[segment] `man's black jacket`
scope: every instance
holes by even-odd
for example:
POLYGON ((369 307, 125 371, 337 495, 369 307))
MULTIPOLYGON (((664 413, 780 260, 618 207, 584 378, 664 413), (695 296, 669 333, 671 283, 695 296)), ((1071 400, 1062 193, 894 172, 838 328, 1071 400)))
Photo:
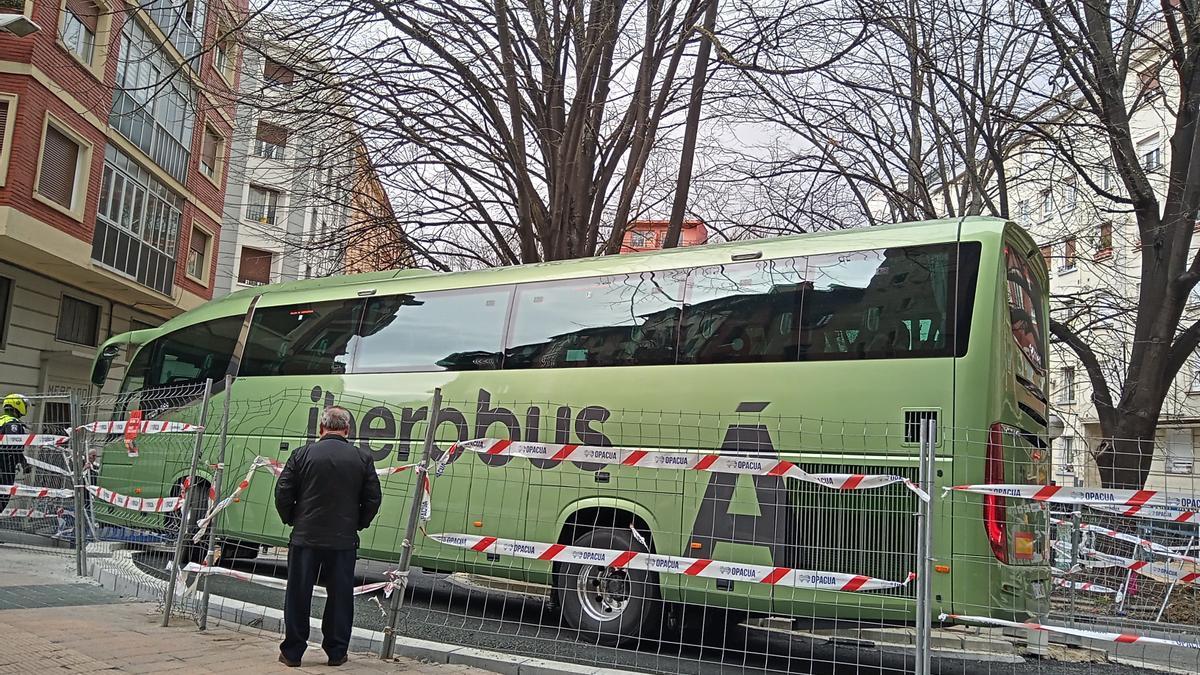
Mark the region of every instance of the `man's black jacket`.
POLYGON ((296 450, 287 461, 277 483, 275 495, 276 507, 283 523, 292 526, 291 545, 340 550, 357 548, 359 542, 357 532, 368 527, 379 510, 382 498, 380 484, 371 456, 341 436, 328 433, 316 442, 296 450))

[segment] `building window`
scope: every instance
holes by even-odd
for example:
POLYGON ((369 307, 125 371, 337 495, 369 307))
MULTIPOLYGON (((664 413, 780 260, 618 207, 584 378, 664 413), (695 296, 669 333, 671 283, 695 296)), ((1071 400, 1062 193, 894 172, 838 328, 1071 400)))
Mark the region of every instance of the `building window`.
POLYGON ((1040 207, 1040 215, 1043 220, 1047 220, 1053 215, 1054 209, 1054 200, 1053 191, 1049 189, 1041 190, 1039 201, 1040 207))
POLYGON ((276 220, 276 213, 279 197, 279 192, 274 190, 252 185, 249 190, 249 205, 247 211, 247 219, 264 224, 274 224, 276 220))
POLYGON ((283 160, 289 134, 286 129, 280 126, 260 121, 257 127, 255 150, 255 155, 270 159, 283 160))
POLYGON ((295 80, 295 71, 289 67, 271 58, 266 58, 264 66, 263 77, 265 86, 269 88, 280 87, 291 87, 295 80))
POLYGON ((182 223, 183 200, 141 166, 109 144, 107 148, 92 251, 93 260, 165 295, 171 295, 176 269, 176 249, 182 223))
POLYGON ((214 69, 227 80, 232 82, 233 76, 235 37, 228 25, 220 24, 217 29, 216 40, 213 50, 214 54, 213 63, 214 69))
POLYGON ((193 227, 189 240, 186 273, 195 280, 203 283, 207 283, 209 264, 209 253, 211 249, 211 236, 199 227, 193 227))
POLYGON ((1112 191, 1116 189, 1118 181, 1112 166, 1106 164, 1102 169, 1102 174, 1101 187, 1106 191, 1112 191))
POLYGON ((1047 269, 1052 269, 1053 246, 1049 244, 1040 247, 1041 254, 1046 265, 1047 269))
POLYGON ((69 134, 52 122, 48 122, 45 128, 38 171, 37 192, 43 197, 69 211, 75 210, 81 200, 77 199, 78 186, 82 160, 86 154, 85 148, 69 134))
POLYGON ((1064 242, 1064 247, 1063 264, 1059 271, 1070 271, 1076 269, 1076 261, 1077 243, 1075 237, 1069 237, 1064 242))
POLYGON ((1060 452, 1059 457, 1060 474, 1065 475, 1071 475, 1075 474, 1074 459, 1073 436, 1064 436, 1057 440, 1060 452))
POLYGON ((1075 386, 1074 382, 1075 374, 1075 369, 1072 367, 1061 368, 1060 375, 1061 378, 1058 402, 1063 403, 1073 403, 1075 400, 1075 386))
POLYGON ((1078 191, 1075 179, 1072 178, 1065 181, 1063 193, 1064 201, 1063 208, 1068 211, 1072 210, 1076 207, 1078 191))
MULTIPOLYGON (((121 56, 118 63, 109 124, 145 153, 171 176, 182 182, 187 180, 196 117, 195 94, 179 67, 166 57, 166 52, 141 26, 138 20, 125 21, 120 40, 121 56)), ((172 35, 185 35, 187 30, 176 30, 172 35)))
POLYGON ((1200 364, 1193 366, 1191 370, 1191 376, 1187 391, 1188 394, 1200 394, 1200 364))
POLYGON ((272 252, 246 247, 242 247, 241 251, 238 274, 238 283, 245 285, 258 286, 270 283, 273 258, 272 252))
POLYGON ((60 341, 94 347, 98 344, 98 334, 100 319, 100 306, 65 295, 61 299, 60 311, 56 333, 56 339, 60 341))
POLYGON ((224 139, 210 127, 206 126, 202 142, 199 168, 202 174, 216 181, 219 175, 220 162, 224 154, 224 139))
POLYGON ((1189 474, 1193 472, 1194 458, 1194 442, 1192 430, 1188 428, 1170 428, 1165 430, 1166 442, 1163 448, 1166 472, 1170 474, 1189 474))
POLYGON ((9 325, 12 289, 13 285, 11 279, 4 277, 0 277, 0 351, 6 347, 7 331, 9 325))
POLYGON ((96 43, 97 23, 100 12, 95 4, 86 0, 67 0, 62 16, 59 37, 64 47, 85 65, 92 66, 94 58, 96 43))
POLYGON ((1155 134, 1137 144, 1137 153, 1141 161, 1143 168, 1147 171, 1157 170, 1163 166, 1163 156, 1158 134, 1155 134))
POLYGON ((1104 221, 1098 226, 1097 237, 1097 246, 1096 259, 1103 259, 1111 257, 1113 252, 1112 235, 1112 222, 1104 221))
POLYGON ((5 185, 5 181, 12 142, 12 135, 14 124, 9 123, 10 119, 15 120, 16 96, 0 94, 0 186, 5 185))
POLYGON ((654 247, 655 243, 654 233, 645 231, 635 231, 631 233, 631 246, 637 248, 649 248, 654 247))
POLYGON ((1138 73, 1138 78, 1141 85, 1142 92, 1148 101, 1162 96, 1162 89, 1157 70, 1148 70, 1138 73))

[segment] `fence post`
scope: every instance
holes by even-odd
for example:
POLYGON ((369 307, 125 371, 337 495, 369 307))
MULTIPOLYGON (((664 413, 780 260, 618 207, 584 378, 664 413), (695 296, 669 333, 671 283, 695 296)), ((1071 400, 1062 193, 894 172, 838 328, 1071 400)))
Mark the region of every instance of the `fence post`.
POLYGON ((163 617, 160 625, 164 627, 168 626, 173 603, 177 580, 182 563, 185 541, 188 536, 187 520, 190 513, 193 492, 196 486, 196 473, 202 449, 213 380, 209 377, 205 382, 200 408, 197 430, 188 474, 186 479, 188 488, 182 491, 183 501, 180 512, 180 522, 174 549, 170 573, 168 575, 163 617))
POLYGON ((929 675, 931 668, 930 650, 932 626, 932 560, 933 500, 936 494, 936 487, 934 479, 934 458, 937 428, 935 420, 923 420, 919 427, 919 483, 929 496, 929 503, 918 499, 918 574, 916 610, 915 655, 915 671, 917 675, 929 675))
POLYGON ((83 443, 81 406, 78 393, 71 391, 69 401, 69 443, 72 457, 71 461, 74 485, 74 533, 77 576, 85 576, 87 572, 85 530, 84 525, 86 502, 86 495, 84 483, 83 464, 86 454, 83 443))
POLYGON ((420 516, 424 482, 428 479, 428 467, 436 433, 442 400, 442 392, 440 388, 435 388, 433 396, 425 438, 420 462, 414 472, 414 488, 397 570, 393 592, 390 601, 388 622, 385 628, 380 658, 385 660, 393 658, 397 623, 407 585, 407 577, 410 566, 414 541, 420 516))
MULTIPOLYGON (((229 423, 230 407, 233 379, 232 375, 226 374, 224 381, 224 398, 221 424, 219 434, 218 458, 214 472, 213 483, 213 488, 216 500, 221 498, 222 480, 226 455, 227 435, 229 423)), ((198 610, 199 630, 207 630, 207 615, 210 597, 209 579, 210 575, 205 574, 201 578, 203 589, 198 610)), ((216 565, 217 559, 216 542, 218 518, 214 518, 209 524, 207 552, 204 563, 205 567, 216 565)))

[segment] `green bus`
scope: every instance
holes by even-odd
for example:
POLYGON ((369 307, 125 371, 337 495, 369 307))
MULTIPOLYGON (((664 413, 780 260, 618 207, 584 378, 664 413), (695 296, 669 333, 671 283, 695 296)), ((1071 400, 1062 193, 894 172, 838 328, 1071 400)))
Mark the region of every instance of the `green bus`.
MULTIPOLYGON (((435 429, 437 457, 455 441, 481 437, 589 445, 701 449, 787 459, 809 472, 885 473, 917 479, 919 421, 936 419, 933 612, 1025 618, 1046 612, 1050 577, 1045 511, 1001 498, 939 494, 942 486, 976 483, 1047 483, 1051 469, 1047 441, 1047 269, 1036 244, 1020 227, 999 219, 965 217, 634 254, 452 273, 405 270, 290 282, 240 290, 150 329, 112 337, 100 351, 93 379, 102 384, 120 344, 139 345, 120 387, 125 407, 160 417, 138 394, 223 377, 235 361, 226 462, 230 489, 255 456, 279 458, 314 437, 320 408, 336 402, 353 411, 357 442, 385 468, 419 459, 432 392, 441 387, 445 401, 435 429), (239 363, 234 354, 244 323, 249 331, 239 363)), ((632 468, 462 452, 434 479, 429 533, 461 533, 699 558, 899 579, 916 570, 916 498, 903 488, 841 492, 775 477, 632 468)), ((455 548, 418 536, 413 563, 431 572, 468 572, 550 586, 569 626, 612 643, 657 627, 662 607, 701 606, 771 615, 909 621, 915 616, 915 586, 853 593, 547 562, 455 548)), ((119 441, 101 458, 100 486, 150 497, 178 494, 189 456, 156 436, 143 437, 140 456, 130 459, 119 441)), ((285 545, 289 534, 272 509, 273 480, 258 477, 220 520, 221 537, 244 546, 285 545)), ((362 558, 396 560, 414 483, 410 472, 385 479, 383 510, 362 538, 362 558)), ((106 522, 145 526, 147 516, 99 507, 106 522)), ((167 418, 194 420, 197 400, 174 401, 167 418)), ((218 419, 226 392, 216 391, 208 419, 218 419)), ((209 433, 204 468, 214 461, 216 434, 209 433)))

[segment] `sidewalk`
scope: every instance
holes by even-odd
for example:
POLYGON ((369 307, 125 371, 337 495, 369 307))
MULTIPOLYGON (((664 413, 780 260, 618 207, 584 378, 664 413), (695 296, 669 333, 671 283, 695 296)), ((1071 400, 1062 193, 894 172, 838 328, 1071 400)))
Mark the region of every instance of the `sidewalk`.
POLYGON ((318 646, 310 646, 301 668, 287 668, 278 663, 277 639, 251 632, 237 632, 218 626, 201 633, 190 619, 176 617, 169 628, 159 627, 161 616, 154 604, 128 600, 73 575, 73 559, 0 545, 0 673, 65 672, 146 673, 170 672, 207 673, 248 673, 271 672, 304 673, 361 673, 482 674, 486 671, 459 665, 429 664, 406 658, 384 663, 372 654, 352 654, 350 663, 335 669, 325 665, 325 656, 318 646))

